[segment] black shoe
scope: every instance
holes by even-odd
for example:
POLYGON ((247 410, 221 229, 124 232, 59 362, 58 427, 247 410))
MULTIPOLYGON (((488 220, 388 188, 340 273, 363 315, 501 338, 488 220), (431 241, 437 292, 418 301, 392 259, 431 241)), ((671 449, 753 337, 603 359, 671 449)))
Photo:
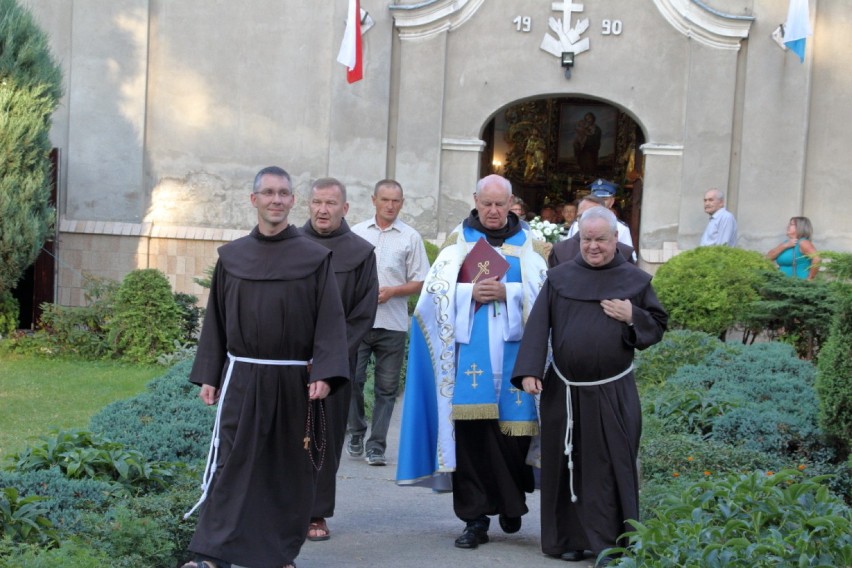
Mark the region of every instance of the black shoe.
POLYGON ((522 517, 510 517, 500 514, 499 517, 499 522, 500 526, 504 533, 510 534, 517 533, 520 529, 522 525, 522 517))
POLYGON ((364 454, 364 436, 361 434, 352 434, 349 441, 346 449, 349 456, 354 457, 358 457, 364 454))
POLYGON ((570 550, 560 555, 560 558, 565 561, 574 562, 582 561, 585 557, 585 552, 582 550, 570 550))
POLYGON ((459 548, 474 549, 478 547, 478 545, 489 542, 489 538, 486 530, 477 528, 470 523, 469 522, 461 536, 455 540, 455 546, 459 548))

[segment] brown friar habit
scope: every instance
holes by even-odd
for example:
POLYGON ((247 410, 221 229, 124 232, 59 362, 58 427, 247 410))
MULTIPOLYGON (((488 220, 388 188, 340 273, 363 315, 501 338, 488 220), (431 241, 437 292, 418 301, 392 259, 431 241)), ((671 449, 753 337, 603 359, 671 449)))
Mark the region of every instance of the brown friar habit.
MULTIPOLYGON (((351 231, 344 218, 338 229, 327 235, 322 235, 313 230, 309 220, 301 229, 307 237, 332 251, 332 263, 341 297, 346 321, 350 374, 350 380, 354 377, 358 346, 373 326, 378 302, 378 282, 376 262, 373 245, 351 231)), ((351 395, 351 382, 347 384, 325 399, 329 449, 334 451, 327 454, 325 463, 319 474, 316 497, 311 517, 332 517, 335 509, 336 479, 344 442, 351 395)))
MULTIPOLYGON (((308 403, 307 383, 326 379, 334 390, 348 380, 349 368, 344 317, 329 250, 309 240, 292 225, 273 237, 264 236, 255 228, 250 235, 219 247, 219 257, 212 280, 208 306, 190 381, 221 388, 228 365, 227 355, 270 360, 312 360, 310 374, 306 366, 282 366, 236 362, 221 410, 221 428, 217 467, 205 502, 201 505, 197 528, 189 548, 199 554, 253 568, 279 567, 294 561, 306 537, 315 492, 316 472, 304 444, 308 403)), ((319 419, 316 403, 314 417, 319 419)))
MULTIPOLYGON (((578 232, 570 238, 559 242, 554 245, 548 258, 548 267, 553 268, 563 263, 574 260, 580 252, 580 233, 578 232)), ((621 242, 617 242, 617 251, 629 262, 635 264, 633 258, 634 248, 621 242)))
POLYGON ((574 490, 579 500, 572 504, 565 447, 566 427, 566 387, 551 366, 544 372, 550 335, 554 363, 569 382, 595 382, 618 375, 632 364, 635 349, 643 349, 660 341, 668 319, 650 283, 652 277, 617 255, 607 266, 593 268, 580 257, 551 269, 527 322, 513 374, 513 384, 519 389, 524 376, 544 377, 540 405, 542 454, 541 485, 542 550, 545 554, 558 556, 570 550, 590 550, 596 553, 615 545, 618 535, 629 529, 625 519, 639 519, 637 458, 641 432, 641 409, 633 371, 615 381, 595 386, 570 386, 574 428, 573 432, 574 490), (599 301, 604 299, 629 299, 632 304, 633 327, 605 315, 599 301))

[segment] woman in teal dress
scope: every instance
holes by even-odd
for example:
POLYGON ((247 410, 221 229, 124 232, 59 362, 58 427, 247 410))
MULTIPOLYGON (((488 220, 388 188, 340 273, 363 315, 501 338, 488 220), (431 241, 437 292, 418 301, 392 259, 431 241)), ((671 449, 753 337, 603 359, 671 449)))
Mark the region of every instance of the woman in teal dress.
POLYGON ((819 258, 815 256, 817 251, 811 241, 812 233, 812 224, 807 217, 792 217, 787 227, 787 240, 766 253, 768 258, 775 261, 782 273, 790 277, 801 279, 813 280, 818 270, 819 258))

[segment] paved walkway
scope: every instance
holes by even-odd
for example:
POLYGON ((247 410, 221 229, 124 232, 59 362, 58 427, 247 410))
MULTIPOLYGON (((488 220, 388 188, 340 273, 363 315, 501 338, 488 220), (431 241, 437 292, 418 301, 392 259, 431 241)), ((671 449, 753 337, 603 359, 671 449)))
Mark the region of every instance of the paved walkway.
POLYGON ((428 489, 396 486, 395 480, 400 404, 395 410, 389 435, 388 466, 370 466, 361 458, 351 458, 344 452, 338 475, 336 513, 328 522, 332 539, 322 542, 306 542, 297 561, 299 568, 376 567, 415 568, 453 566, 468 568, 526 567, 533 568, 587 568, 593 566, 593 562, 568 563, 542 555, 540 549, 539 491, 529 495, 527 501, 530 512, 523 517, 523 527, 519 533, 507 535, 500 530, 496 517, 492 518, 489 543, 472 550, 458 549, 453 546, 453 541, 461 532, 463 524, 453 513, 451 493, 437 494, 428 489))

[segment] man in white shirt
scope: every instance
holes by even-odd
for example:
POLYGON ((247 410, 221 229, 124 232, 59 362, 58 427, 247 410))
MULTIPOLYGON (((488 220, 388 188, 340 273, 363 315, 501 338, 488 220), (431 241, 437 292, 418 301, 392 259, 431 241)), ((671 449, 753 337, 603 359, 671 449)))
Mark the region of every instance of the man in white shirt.
POLYGON ((708 224, 701 238, 700 246, 709 246, 718 245, 735 247, 737 239, 737 225, 735 217, 725 207, 725 200, 724 193, 716 188, 711 188, 705 192, 703 200, 704 210, 710 217, 708 224))
POLYGON ((371 357, 375 354, 375 398, 370 437, 366 441, 366 459, 369 465, 383 466, 387 463, 385 455, 389 425, 397 396, 409 322, 407 296, 419 293, 430 268, 422 238, 416 230, 398 219, 404 200, 402 186, 394 180, 386 179, 376 184, 372 198, 376 213, 374 217, 352 227, 352 231, 372 244, 375 248, 379 281, 379 303, 374 324, 359 347, 347 428, 350 435, 347 452, 352 457, 363 455, 365 448, 365 436, 367 427, 364 408, 364 387, 367 367, 371 357))
MULTIPOLYGON (((611 211, 615 202, 615 197, 617 186, 611 182, 599 178, 593 182, 588 186, 590 190, 590 196, 598 198, 603 206, 611 211)), ((578 208, 578 216, 571 226, 566 235, 565 239, 572 237, 579 232, 579 220, 583 212, 595 204, 600 203, 596 200, 590 200, 595 203, 589 203, 588 196, 582 199, 578 208)), ((617 220, 618 226, 618 242, 633 248, 633 240, 630 232, 630 228, 621 220, 617 220)), ((633 261, 636 262, 635 251, 633 257, 633 261)))

